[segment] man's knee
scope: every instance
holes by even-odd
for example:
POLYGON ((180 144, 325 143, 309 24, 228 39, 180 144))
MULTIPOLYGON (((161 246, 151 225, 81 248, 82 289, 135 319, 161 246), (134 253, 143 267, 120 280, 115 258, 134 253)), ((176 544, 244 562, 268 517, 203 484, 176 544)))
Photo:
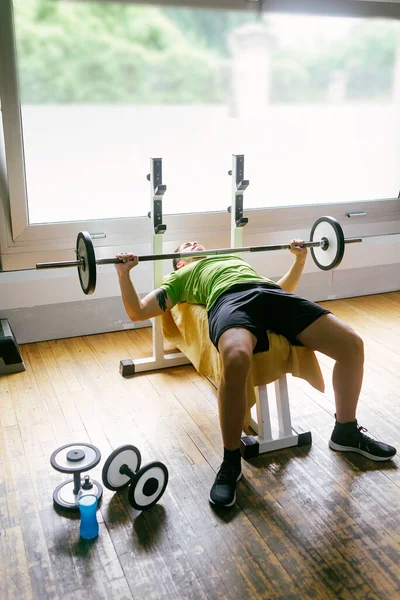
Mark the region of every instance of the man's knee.
POLYGON ((364 360, 364 344, 363 340, 353 329, 349 328, 349 332, 344 341, 343 348, 347 358, 359 360, 364 360))
POLYGON ((248 372, 251 366, 253 351, 257 341, 255 336, 249 331, 241 328, 232 328, 225 331, 221 336, 219 341, 218 348, 222 361, 222 368, 224 373, 234 374, 236 372, 241 375, 248 372))
POLYGON ((247 375, 250 369, 252 360, 252 349, 247 346, 249 345, 236 345, 234 346, 225 346, 221 353, 222 363, 222 368, 225 376, 238 376, 247 375))

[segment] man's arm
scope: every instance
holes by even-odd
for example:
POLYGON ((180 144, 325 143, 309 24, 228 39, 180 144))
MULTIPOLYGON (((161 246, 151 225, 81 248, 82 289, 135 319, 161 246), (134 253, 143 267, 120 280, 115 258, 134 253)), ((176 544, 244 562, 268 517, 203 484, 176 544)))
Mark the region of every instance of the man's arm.
POLYGON ((298 240, 292 240, 290 243, 290 250, 295 256, 294 262, 289 270, 277 283, 281 287, 288 292, 293 293, 297 286, 303 271, 307 256, 307 248, 303 247, 304 241, 298 240))
POLYGON ((172 308, 173 304, 170 298, 164 289, 160 288, 153 291, 142 299, 138 295, 130 277, 130 270, 138 264, 137 256, 132 254, 124 253, 117 256, 124 262, 115 264, 118 275, 122 298, 127 314, 132 321, 143 321, 161 315, 172 308))

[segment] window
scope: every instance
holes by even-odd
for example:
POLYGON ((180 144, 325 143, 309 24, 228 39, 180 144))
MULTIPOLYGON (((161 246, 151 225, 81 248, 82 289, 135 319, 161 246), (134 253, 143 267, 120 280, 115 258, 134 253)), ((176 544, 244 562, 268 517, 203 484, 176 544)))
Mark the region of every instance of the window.
POLYGON ((183 9, 83 3, 58 3, 47 0, 14 3, 30 223, 39 223, 137 216, 147 214, 148 187, 145 177, 150 156, 163 156, 165 179, 169 189, 164 209, 175 213, 225 209, 228 171, 231 151, 247 154, 246 172, 252 183, 246 198, 252 207, 373 199, 395 196, 398 186, 399 160, 396 129, 400 114, 400 55, 397 51, 399 29, 397 23, 305 16, 266 16, 262 24, 251 14, 183 9))

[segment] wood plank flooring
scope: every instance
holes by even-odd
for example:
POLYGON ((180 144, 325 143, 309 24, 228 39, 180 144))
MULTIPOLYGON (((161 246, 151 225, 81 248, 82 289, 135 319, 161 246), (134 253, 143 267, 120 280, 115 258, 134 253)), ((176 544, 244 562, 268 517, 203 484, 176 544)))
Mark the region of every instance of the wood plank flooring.
MULTIPOLYGON (((313 432, 312 447, 283 450, 244 463, 244 476, 238 487, 238 504, 228 511, 214 510, 208 502, 208 494, 222 457, 215 389, 189 365, 123 379, 118 369, 121 358, 151 356, 151 330, 138 330, 31 344, 21 347, 27 372, 0 377, 0 599, 70 600, 85 599, 146 600, 230 599, 239 600, 393 600, 400 599, 400 460, 374 464, 360 456, 332 453, 327 444, 333 424, 332 360, 318 354, 326 383, 326 394, 320 394, 303 381, 289 377, 293 423, 313 432), (79 518, 55 512, 52 501, 53 489, 70 476, 54 471, 48 458, 57 447, 72 442, 90 442, 101 449, 102 462, 89 473, 100 482, 103 463, 114 448, 130 442, 141 450, 142 464, 159 459, 169 467, 170 479, 165 495, 151 510, 140 513, 129 505, 126 492, 113 493, 105 488, 99 515, 100 534, 96 541, 86 542, 79 539, 79 518)), ((387 294, 323 303, 357 330, 364 339, 366 354, 365 378, 357 418, 375 437, 400 447, 400 292, 387 294)))

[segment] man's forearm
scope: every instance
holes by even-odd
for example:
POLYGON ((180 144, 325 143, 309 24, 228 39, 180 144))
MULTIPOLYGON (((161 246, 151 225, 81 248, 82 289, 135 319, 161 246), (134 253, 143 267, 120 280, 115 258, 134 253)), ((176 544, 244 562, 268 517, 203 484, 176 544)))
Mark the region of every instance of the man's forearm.
POLYGON ((303 271, 306 260, 307 257, 297 256, 291 268, 277 283, 285 290, 292 293, 294 292, 297 286, 303 271))
POLYGON ((131 281, 129 272, 123 272, 119 274, 119 282, 123 303, 128 316, 133 321, 138 321, 142 320, 141 315, 142 307, 140 298, 137 293, 131 281))

